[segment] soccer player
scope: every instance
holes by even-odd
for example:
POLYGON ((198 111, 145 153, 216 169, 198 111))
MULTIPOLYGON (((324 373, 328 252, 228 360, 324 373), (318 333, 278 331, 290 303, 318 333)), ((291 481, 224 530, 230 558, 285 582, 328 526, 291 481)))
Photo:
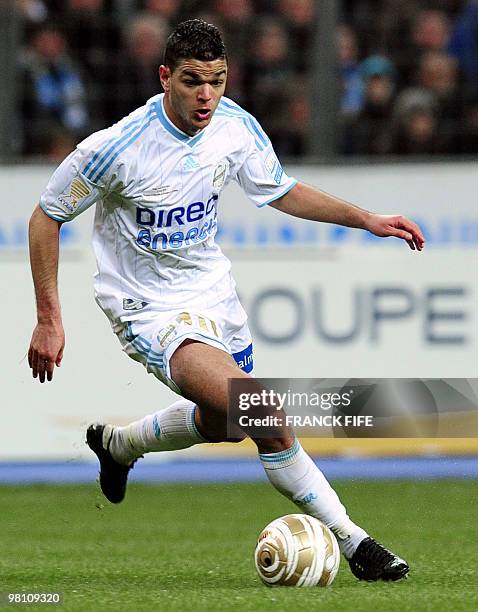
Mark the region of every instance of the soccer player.
MULTIPOLYGON (((137 459, 148 452, 181 449, 202 443, 225 441, 229 378, 248 378, 252 369, 252 342, 245 313, 237 297, 228 261, 214 241, 217 225, 217 202, 227 182, 235 179, 258 207, 270 206, 296 217, 365 229, 380 237, 395 236, 404 239, 412 249, 421 250, 425 242, 419 227, 404 217, 375 215, 286 176, 268 138, 256 120, 233 101, 223 97, 227 75, 227 58, 221 35, 215 27, 197 19, 181 23, 170 36, 159 74, 164 93, 151 98, 146 104, 110 128, 94 134, 79 144, 54 173, 30 221, 30 250, 38 317, 28 354, 33 376, 43 382, 52 380, 54 368, 62 362, 64 337, 57 286, 59 227, 96 203, 93 240, 98 268, 95 279, 96 300, 105 313, 124 351, 182 397, 170 406, 123 427, 106 424, 89 426, 86 441, 100 461, 100 485, 107 499, 116 504, 124 498, 128 473, 137 459)), ((323 521, 334 532, 355 576, 367 580, 396 580, 408 574, 407 563, 380 545, 351 520, 333 489, 290 431, 269 439, 255 439, 261 461, 272 485, 307 513, 323 521)))

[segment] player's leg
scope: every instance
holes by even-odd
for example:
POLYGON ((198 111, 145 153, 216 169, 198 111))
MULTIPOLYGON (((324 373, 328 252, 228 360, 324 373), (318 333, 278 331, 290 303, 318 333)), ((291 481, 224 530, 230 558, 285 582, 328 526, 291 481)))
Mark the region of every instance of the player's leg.
MULTIPOLYGON (((195 413, 195 420, 198 431, 204 438, 211 442, 234 441, 245 437, 241 430, 230 423, 228 432, 227 421, 227 412, 229 388, 228 380, 234 378, 244 378, 255 384, 254 380, 246 373, 240 369, 232 357, 228 354, 204 343, 188 340, 177 349, 171 359, 171 377, 180 389, 183 396, 194 402, 197 406, 195 413)), ((272 452, 283 450, 293 444, 294 438, 291 432, 284 428, 279 428, 275 437, 271 436, 263 440, 255 441, 262 450, 272 452)), ((258 390, 263 388, 257 383, 258 390)))
MULTIPOLYGON (((194 445, 210 442, 240 442, 247 436, 239 429, 235 429, 232 435, 228 437, 226 431, 222 429, 223 410, 219 419, 213 410, 203 411, 202 418, 196 402, 183 398, 169 406, 123 427, 118 426, 106 425, 104 429, 104 436, 108 443, 109 450, 115 460, 122 465, 127 466, 140 457, 149 452, 173 451, 187 448, 194 445), (207 432, 207 438, 199 432, 207 432)), ((209 368, 214 369, 216 365, 214 359, 217 355, 221 363, 226 362, 232 366, 232 372, 237 376, 246 375, 237 366, 233 358, 224 351, 210 347, 209 368)), ((195 341, 186 339, 184 345, 195 341)), ((207 377, 204 383, 204 387, 208 387, 207 377)), ((202 346, 208 346, 202 342, 202 346)))
MULTIPOLYGON (((317 517, 330 527, 339 536, 339 541, 346 542, 345 550, 351 556, 360 541, 367 537, 366 533, 351 522, 337 495, 318 468, 302 448, 289 429, 280 426, 271 437, 255 438, 260 458, 270 481, 279 491, 298 505, 306 512, 317 517)), ((250 379, 247 374, 241 371, 229 356, 213 348, 198 342, 183 344, 171 358, 171 375, 184 396, 195 402, 198 406, 196 413, 196 424, 199 432, 206 438, 212 440, 224 440, 227 436, 226 423, 229 388, 228 379, 244 377, 250 379)), ((258 413, 262 412, 259 406, 258 413)))
MULTIPOLYGON (((195 402, 182 398, 166 408, 160 408, 155 412, 124 427, 107 424, 92 424, 87 431, 86 441, 100 461, 100 485, 105 496, 113 503, 120 503, 125 496, 128 473, 138 458, 149 452, 172 451, 211 441, 219 441, 218 436, 206 440, 197 430, 195 414, 197 409, 195 402)), ((170 376, 170 358, 180 344, 189 342, 188 337, 198 337, 216 347, 216 351, 235 363, 228 353, 229 347, 221 338, 220 326, 205 315, 180 311, 176 316, 163 318, 159 315, 150 321, 126 323, 117 333, 124 350, 131 358, 143 364, 147 370, 176 392, 181 392, 170 376)), ((237 330, 244 327, 246 316, 242 310, 243 316, 235 316, 230 329, 235 339, 245 346, 250 345, 250 333, 237 334, 237 330)), ((220 307, 230 323, 229 311, 236 306, 233 296, 220 307)), ((232 441, 240 441, 246 436, 237 430, 232 441)))
MULTIPOLYGON (((205 344, 186 339, 182 345, 197 344, 199 347, 191 347, 187 365, 180 363, 179 369, 188 373, 188 378, 200 377, 201 382, 198 386, 201 390, 200 398, 197 389, 192 389, 191 393, 196 396, 196 400, 180 399, 168 407, 123 427, 108 425, 104 426, 103 435, 109 451, 116 462, 124 466, 129 466, 133 461, 149 452, 154 452, 178 450, 206 442, 240 442, 247 436, 238 428, 231 428, 229 435, 226 430, 225 407, 227 403, 227 378, 250 377, 241 370, 229 354, 205 344), (204 377, 203 367, 196 373, 194 361, 207 358, 207 367, 209 372, 221 372, 220 377, 222 382, 226 381, 224 387, 225 395, 216 398, 214 402, 209 402, 209 398, 215 395, 216 381, 210 376, 204 377), (197 402, 201 401, 202 409, 198 407, 197 402)), ((266 440, 270 444, 266 448, 271 451, 283 449, 283 440, 266 440)), ((178 356, 171 359, 171 369, 175 369, 176 360, 181 361, 182 351, 175 351, 178 356)), ((180 391, 186 397, 190 397, 187 379, 180 391)), ((293 439, 289 438, 288 445, 292 445, 293 439)))
POLYGON ((129 465, 136 459, 149 452, 171 451, 185 449, 197 444, 208 442, 199 432, 195 424, 196 405, 190 401, 182 398, 167 407, 140 419, 125 426, 115 426, 109 425, 105 426, 105 436, 110 437, 109 450, 117 462, 125 466, 129 465))
POLYGON ((194 445, 209 442, 199 434, 195 422, 195 413, 196 407, 194 403, 185 399, 180 399, 166 408, 142 418, 123 427, 109 424, 93 424, 88 427, 86 442, 96 454, 100 462, 100 483, 102 491, 109 501, 113 503, 120 503, 124 498, 129 470, 133 467, 137 459, 149 452, 171 451, 184 449, 194 445))
MULTIPOLYGON (((208 441, 214 442, 227 440, 226 413, 228 398, 228 378, 246 377, 226 351, 204 343, 188 339, 169 348, 168 367, 161 372, 153 371, 162 381, 165 372, 171 382, 189 400, 181 400, 164 410, 123 428, 114 428, 110 426, 93 426, 88 429, 87 442, 100 459, 100 482, 103 492, 110 501, 117 503, 124 498, 128 472, 135 459, 145 452, 177 449, 208 441)), ((272 484, 282 493, 297 504, 306 512, 320 519, 336 533, 344 553, 349 558, 357 555, 370 538, 348 518, 345 509, 323 475, 289 432, 283 431, 271 438, 255 439, 263 465, 272 484), (362 545, 356 551, 359 541, 362 545)), ((380 553, 382 566, 398 559, 383 549, 377 551, 375 542, 371 541, 372 549, 367 546, 366 557, 380 553), (382 551, 388 555, 388 560, 381 555, 382 551)), ((157 360, 158 348, 150 343, 147 365, 149 372, 151 363, 157 360)), ((364 574, 362 570, 366 563, 360 561, 356 576, 374 579, 385 575, 364 574)), ((130 343, 141 341, 141 347, 145 346, 146 338, 137 338, 130 343)), ((175 322, 184 322, 181 314, 175 322)), ((234 440, 241 436, 234 432, 234 440)), ((402 562, 401 568, 409 568, 402 562)))
MULTIPOLYGON (((322 473, 287 428, 281 428, 270 438, 253 439, 258 449, 260 458, 271 484, 305 512, 321 520, 335 533, 342 551, 349 561, 353 572, 357 577, 368 580, 396 580, 407 574, 408 564, 377 543, 362 529, 352 522, 339 498, 322 473)), ((233 378, 247 377, 228 356, 210 346, 195 342, 182 344, 171 359, 171 375, 183 394, 197 403, 196 426, 202 435, 211 440, 227 439, 226 416, 229 390, 228 379, 233 378)))

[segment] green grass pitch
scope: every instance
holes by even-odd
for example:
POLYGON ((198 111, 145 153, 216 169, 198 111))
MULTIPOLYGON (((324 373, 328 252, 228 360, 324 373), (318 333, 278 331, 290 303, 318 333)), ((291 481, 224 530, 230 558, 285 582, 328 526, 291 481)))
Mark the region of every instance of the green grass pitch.
POLYGON ((266 610, 283 611, 318 610, 369 611, 478 610, 478 556, 476 514, 477 484, 472 481, 447 481, 425 482, 337 482, 335 486, 353 517, 381 541, 408 560, 412 569, 409 579, 398 583, 361 583, 354 578, 343 560, 336 581, 328 589, 268 588, 260 583, 253 565, 255 539, 263 526, 276 517, 295 511, 295 507, 266 484, 194 485, 131 485, 125 502, 115 507, 103 500, 94 482, 89 486, 52 486, 0 487, 0 591, 64 592, 63 610, 152 610, 179 611, 266 610))

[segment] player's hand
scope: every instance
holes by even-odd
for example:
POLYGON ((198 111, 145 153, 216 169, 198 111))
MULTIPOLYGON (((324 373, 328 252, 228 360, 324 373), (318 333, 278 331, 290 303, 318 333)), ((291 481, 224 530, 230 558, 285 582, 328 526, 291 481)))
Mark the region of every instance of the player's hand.
POLYGON ((65 342, 65 337, 63 327, 61 322, 38 323, 34 329, 28 353, 28 361, 34 378, 38 377, 41 383, 52 380, 55 365, 59 367, 62 361, 65 342))
POLYGON ((425 240, 422 231, 418 225, 405 217, 398 215, 385 215, 371 214, 367 223, 366 229, 375 235, 381 237, 387 237, 392 236, 400 238, 406 241, 411 249, 420 251, 424 248, 425 240))

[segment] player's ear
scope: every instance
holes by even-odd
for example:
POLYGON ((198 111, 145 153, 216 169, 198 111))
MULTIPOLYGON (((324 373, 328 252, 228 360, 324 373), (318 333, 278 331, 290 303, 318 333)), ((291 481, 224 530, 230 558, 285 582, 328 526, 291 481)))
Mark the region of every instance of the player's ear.
POLYGON ((168 92, 170 88, 170 84, 171 72, 170 68, 162 64, 159 68, 159 73, 160 81, 164 91, 168 92))

